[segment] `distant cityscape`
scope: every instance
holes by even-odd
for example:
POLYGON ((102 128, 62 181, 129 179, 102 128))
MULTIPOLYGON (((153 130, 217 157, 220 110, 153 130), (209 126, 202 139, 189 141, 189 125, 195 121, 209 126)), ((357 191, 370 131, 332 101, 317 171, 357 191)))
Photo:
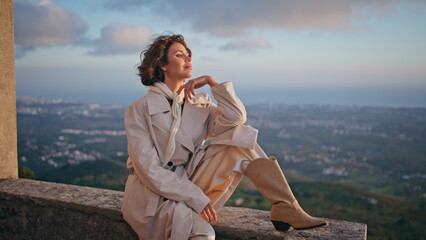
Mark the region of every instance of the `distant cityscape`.
POLYGON ((324 175, 328 175, 325 180, 356 183, 359 187, 370 189, 367 183, 362 183, 359 178, 371 176, 381 181, 394 182, 388 178, 407 180, 412 179, 418 179, 423 183, 412 185, 409 192, 417 192, 418 197, 426 199, 425 189, 426 171, 425 167, 426 157, 423 146, 426 146, 426 109, 422 108, 359 107, 353 106, 323 105, 305 105, 275 104, 264 104, 251 105, 247 107, 249 114, 249 124, 261 130, 260 141, 271 152, 278 156, 283 165, 299 172, 303 175, 312 177, 316 179, 324 179, 324 175), (332 175, 337 175, 338 179, 333 178, 332 175))
MULTIPOLYGON (((377 191, 392 195, 402 191, 409 191, 409 198, 426 199, 426 155, 422 146, 426 146, 426 108, 403 108, 363 107, 328 105, 302 105, 271 103, 247 105, 248 124, 260 130, 259 143, 270 154, 276 156, 284 167, 306 177, 334 182, 348 182, 364 189, 377 191), (376 189, 383 181, 388 182, 392 189, 376 189), (366 177, 374 178, 373 183, 361 179, 366 177), (404 185, 393 185, 397 181, 403 181, 404 185)), ((127 157, 125 133, 123 123, 123 114, 126 106, 117 104, 110 105, 28 97, 20 97, 17 102, 19 150, 19 160, 21 164, 29 166, 34 172, 38 173, 67 165, 74 165, 82 162, 109 159, 119 159, 124 163, 127 157)))
MULTIPOLYGON (((91 149, 90 145, 103 143, 107 142, 109 137, 120 137, 121 142, 125 136, 124 128, 115 130, 109 129, 85 129, 86 125, 78 129, 74 128, 61 128, 60 122, 71 122, 76 123, 81 117, 92 119, 95 126, 98 119, 113 119, 122 117, 125 107, 122 105, 106 105, 69 101, 58 99, 48 99, 29 97, 19 97, 17 102, 18 124, 20 120, 29 119, 48 119, 58 120, 51 125, 53 131, 47 131, 41 132, 35 137, 28 133, 37 133, 36 126, 43 125, 43 121, 38 122, 33 126, 25 126, 24 128, 30 131, 25 133, 22 128, 18 128, 19 140, 19 150, 20 148, 19 160, 24 164, 30 161, 41 161, 46 163, 55 168, 60 167, 66 164, 78 164, 84 161, 93 161, 105 158, 105 152, 91 149), (45 142, 45 137, 50 140, 45 142), (46 143, 41 146, 41 142, 46 143)), ((115 152, 115 156, 125 156, 124 150, 115 152)), ((73 127, 79 124, 72 124, 73 127)))

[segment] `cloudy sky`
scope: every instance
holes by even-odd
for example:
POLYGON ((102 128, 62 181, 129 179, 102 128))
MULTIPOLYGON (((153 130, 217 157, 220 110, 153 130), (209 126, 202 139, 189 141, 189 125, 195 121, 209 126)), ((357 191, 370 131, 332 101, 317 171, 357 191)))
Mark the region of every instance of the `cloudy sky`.
POLYGON ((208 74, 220 81, 232 81, 244 102, 268 101, 298 103, 320 103, 401 106, 426 106, 426 1, 422 0, 251 0, 218 0, 214 1, 192 0, 70 0, 15 0, 15 40, 17 88, 18 96, 28 95, 40 97, 59 98, 109 103, 128 103, 143 95, 146 91, 137 78, 135 68, 139 61, 139 55, 149 41, 157 34, 168 32, 183 34, 193 52, 194 76, 208 74))

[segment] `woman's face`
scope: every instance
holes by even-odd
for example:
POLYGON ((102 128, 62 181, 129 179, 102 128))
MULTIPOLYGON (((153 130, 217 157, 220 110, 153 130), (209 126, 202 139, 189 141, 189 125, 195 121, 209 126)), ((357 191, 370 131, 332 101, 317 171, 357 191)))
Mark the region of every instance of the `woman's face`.
POLYGON ((183 81, 188 78, 192 78, 192 68, 191 57, 185 47, 181 43, 175 42, 170 47, 168 51, 167 57, 168 63, 162 67, 165 75, 165 79, 176 81, 183 81))

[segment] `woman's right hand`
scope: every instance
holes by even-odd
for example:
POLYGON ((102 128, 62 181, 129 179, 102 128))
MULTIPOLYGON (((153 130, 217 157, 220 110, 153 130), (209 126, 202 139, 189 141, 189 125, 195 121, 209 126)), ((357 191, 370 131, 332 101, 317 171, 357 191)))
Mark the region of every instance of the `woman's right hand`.
POLYGON ((212 222, 212 221, 216 222, 217 220, 217 215, 215 210, 210 203, 203 209, 203 211, 199 214, 208 222, 212 222))
POLYGON ((206 85, 210 85, 208 86, 213 87, 218 84, 215 80, 215 79, 210 76, 206 75, 199 77, 190 80, 179 88, 177 92, 178 96, 180 94, 183 89, 185 93, 185 98, 188 100, 192 99, 192 98, 195 94, 194 90, 202 87, 206 85))

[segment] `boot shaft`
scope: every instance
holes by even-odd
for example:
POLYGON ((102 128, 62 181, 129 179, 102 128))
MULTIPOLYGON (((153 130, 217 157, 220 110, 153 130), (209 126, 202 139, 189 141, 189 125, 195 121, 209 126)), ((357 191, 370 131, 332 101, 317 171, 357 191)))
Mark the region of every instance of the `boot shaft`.
POLYGON ((268 158, 262 158, 256 159, 250 162, 247 167, 245 171, 245 175, 249 177, 255 185, 258 190, 271 204, 275 204, 281 202, 285 202, 291 204, 295 199, 290 187, 275 157, 268 158))
POLYGON ((274 157, 268 158, 261 158, 251 161, 246 168, 245 173, 253 182, 259 191, 272 205, 271 214, 271 219, 276 229, 282 231, 286 231, 290 225, 296 229, 309 229, 327 225, 327 222, 321 219, 312 217, 302 209, 295 198, 287 181, 277 161, 274 157))

